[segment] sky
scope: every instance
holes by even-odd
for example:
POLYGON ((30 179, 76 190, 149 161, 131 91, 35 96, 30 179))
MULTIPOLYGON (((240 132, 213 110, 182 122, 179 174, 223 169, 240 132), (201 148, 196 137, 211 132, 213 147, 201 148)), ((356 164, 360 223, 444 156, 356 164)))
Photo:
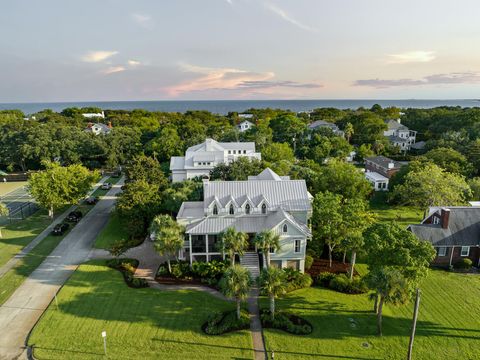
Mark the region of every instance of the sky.
POLYGON ((141 100, 310 99, 457 99, 480 97, 480 28, 478 21, 480 2, 476 0, 171 0, 90 0, 75 1, 54 0, 4 0, 0 6, 0 103, 15 102, 106 101, 141 100))

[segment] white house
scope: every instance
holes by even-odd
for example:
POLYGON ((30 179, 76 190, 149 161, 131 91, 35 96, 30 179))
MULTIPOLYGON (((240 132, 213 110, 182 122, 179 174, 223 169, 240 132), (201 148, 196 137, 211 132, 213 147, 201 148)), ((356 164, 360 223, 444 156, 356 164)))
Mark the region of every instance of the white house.
MULTIPOLYGON (((308 129, 312 132, 322 128, 327 128, 331 129, 334 134, 338 136, 344 136, 344 132, 341 130, 339 128, 336 124, 322 120, 318 120, 313 122, 308 125, 308 129)), ((310 138, 310 135, 307 136, 310 138)))
POLYGON ((256 125, 247 120, 245 120, 243 121, 237 125, 236 124, 237 129, 241 132, 244 132, 250 129, 256 125))
POLYGON ((87 128, 84 130, 87 132, 91 132, 96 135, 101 135, 99 134, 105 135, 110 133, 112 129, 112 127, 110 123, 108 125, 101 123, 88 123, 87 128))
POLYGON ((308 225, 312 212, 311 202, 312 198, 308 191, 304 180, 292 180, 288 177, 281 177, 268 168, 260 174, 245 181, 214 181, 204 180, 203 189, 204 196, 203 201, 183 203, 177 216, 177 221, 186 227, 186 234, 187 238, 180 256, 192 262, 197 261, 209 261, 215 259, 222 259, 225 255, 219 251, 220 238, 219 234, 231 227, 249 235, 249 245, 248 250, 240 259, 241 264, 248 268, 253 275, 258 274, 260 264, 265 265, 265 259, 255 246, 253 240, 256 234, 265 230, 272 230, 280 235, 280 250, 271 254, 271 265, 282 268, 289 267, 304 271, 304 263, 307 240, 311 238, 311 232, 308 225))
POLYGON ((104 111, 100 112, 102 113, 82 113, 83 117, 88 118, 100 118, 104 119, 105 117, 104 111))
POLYGON ((386 136, 392 144, 398 147, 404 151, 410 150, 411 146, 415 144, 416 138, 416 131, 411 130, 403 124, 402 126, 400 119, 396 120, 387 120, 386 122, 388 129, 384 131, 384 136, 386 136))
POLYGON ((212 139, 207 139, 203 143, 189 147, 186 151, 185 156, 177 156, 171 158, 170 167, 172 174, 172 181, 177 182, 198 177, 208 177, 212 169, 217 165, 221 163, 230 163, 241 157, 246 157, 260 159, 262 154, 255 152, 255 142, 218 142, 212 139))

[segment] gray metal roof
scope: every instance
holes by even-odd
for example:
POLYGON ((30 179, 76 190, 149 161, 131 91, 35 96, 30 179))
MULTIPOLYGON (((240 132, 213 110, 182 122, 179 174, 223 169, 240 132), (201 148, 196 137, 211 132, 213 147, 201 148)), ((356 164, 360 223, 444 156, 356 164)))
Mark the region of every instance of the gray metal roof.
POLYGON ((386 120, 385 122, 389 130, 409 130, 408 127, 407 127, 396 120, 389 119, 391 120, 386 120))
POLYGON ((248 179, 249 181, 254 180, 274 180, 279 181, 286 180, 290 180, 290 176, 280 176, 278 175, 273 171, 269 168, 265 168, 261 173, 256 176, 249 176, 248 179))
POLYGON ((320 127, 328 127, 332 129, 333 130, 339 130, 338 126, 336 124, 322 120, 318 120, 309 124, 308 127, 309 129, 313 130, 320 127))
POLYGON ((170 166, 170 170, 184 170, 185 166, 185 157, 181 156, 173 156, 171 157, 170 166))
POLYGON ((394 164, 394 168, 400 168, 403 164, 399 162, 392 159, 388 158, 384 156, 376 156, 372 157, 369 157, 365 159, 376 164, 384 168, 388 169, 388 164, 393 162, 394 164))
MULTIPOLYGON (((431 224, 420 224, 410 225, 409 228, 417 237, 423 240, 428 241, 435 246, 475 246, 480 245, 480 207, 449 207, 450 212, 448 228, 444 230, 440 224, 435 225, 431 224)), ((440 214, 440 210, 436 213, 440 214)))
POLYGON ((405 138, 399 137, 400 136, 391 135, 389 136, 388 137, 389 141, 397 143, 406 143, 409 141, 405 138))
POLYGON ((270 209, 279 207, 287 211, 303 211, 311 209, 308 191, 304 180, 249 180, 247 181, 215 181, 205 182, 203 187, 204 191, 204 202, 206 207, 216 199, 222 204, 227 203, 226 199, 234 198, 238 204, 245 196, 249 196, 255 206, 259 205, 264 198, 267 201, 270 209))
POLYGON ((189 201, 185 201, 187 202, 183 202, 178 213, 177 218, 200 218, 204 216, 204 211, 203 202, 201 201, 194 201, 196 202, 189 201))

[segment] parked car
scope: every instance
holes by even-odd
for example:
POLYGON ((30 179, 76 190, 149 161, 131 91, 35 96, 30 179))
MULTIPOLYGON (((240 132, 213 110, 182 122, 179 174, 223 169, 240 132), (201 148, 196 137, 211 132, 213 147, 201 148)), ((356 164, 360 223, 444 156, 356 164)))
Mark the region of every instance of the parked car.
POLYGON ((112 176, 114 178, 119 178, 121 176, 121 172, 117 171, 113 173, 112 176))
POLYGON ((98 197, 94 196, 93 196, 86 198, 86 203, 89 205, 95 205, 98 201, 98 197))
POLYGON ((55 225, 55 226, 52 232, 53 235, 63 235, 68 228, 69 228, 69 224, 67 223, 62 223, 55 225))
POLYGON ((79 222, 81 219, 83 215, 82 212, 77 210, 78 211, 73 211, 69 213, 66 219, 71 222, 79 222))
POLYGON ((106 182, 102 184, 101 189, 106 190, 110 190, 112 188, 112 184, 108 182, 106 182))

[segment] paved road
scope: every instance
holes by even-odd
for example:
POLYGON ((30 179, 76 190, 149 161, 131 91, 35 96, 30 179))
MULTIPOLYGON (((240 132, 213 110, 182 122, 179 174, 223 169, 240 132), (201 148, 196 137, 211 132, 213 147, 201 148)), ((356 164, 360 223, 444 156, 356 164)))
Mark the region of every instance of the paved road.
POLYGON ((108 221, 109 214, 115 203, 115 197, 123 183, 122 178, 72 230, 49 256, 24 282, 0 308, 0 359, 16 359, 25 356, 25 342, 28 335, 41 315, 53 299, 54 295, 76 269, 78 265, 85 261, 88 257, 95 239, 98 234, 108 221))

